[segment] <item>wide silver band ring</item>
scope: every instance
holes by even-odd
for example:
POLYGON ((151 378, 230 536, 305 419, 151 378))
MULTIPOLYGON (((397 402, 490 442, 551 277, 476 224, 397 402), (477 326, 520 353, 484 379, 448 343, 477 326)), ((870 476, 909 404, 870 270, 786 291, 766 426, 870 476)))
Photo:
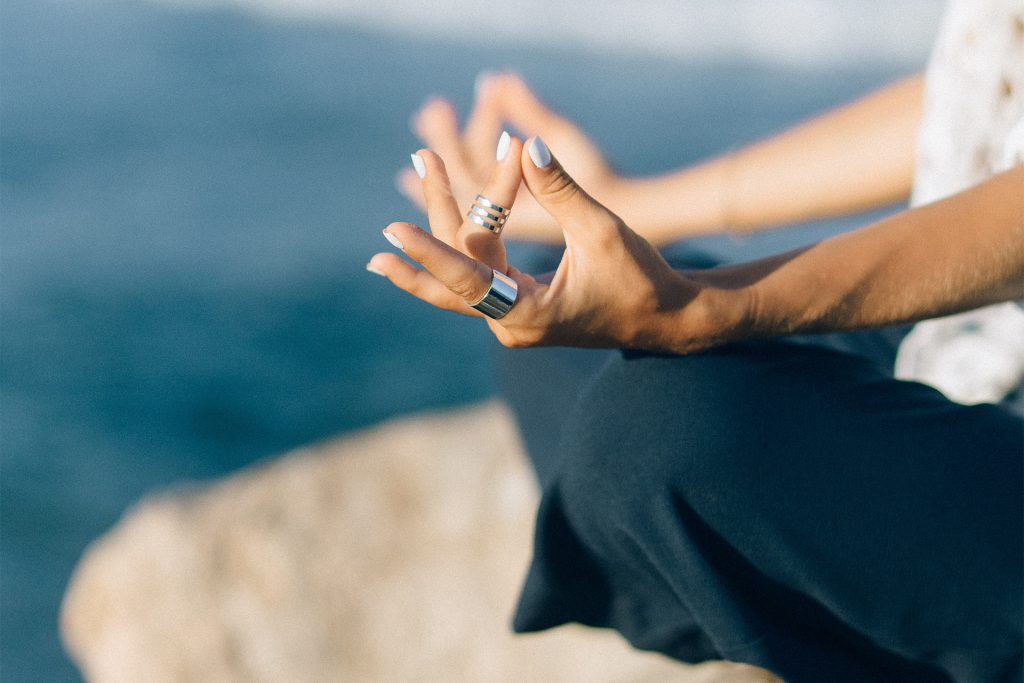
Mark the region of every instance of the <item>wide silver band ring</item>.
POLYGON ((477 195, 474 202, 467 215, 471 220, 499 236, 512 210, 500 206, 492 202, 482 195, 477 195))
POLYGON ((474 309, 495 320, 502 318, 511 308, 517 299, 518 287, 516 282, 496 269, 492 269, 492 279, 489 289, 479 301, 469 304, 474 309))

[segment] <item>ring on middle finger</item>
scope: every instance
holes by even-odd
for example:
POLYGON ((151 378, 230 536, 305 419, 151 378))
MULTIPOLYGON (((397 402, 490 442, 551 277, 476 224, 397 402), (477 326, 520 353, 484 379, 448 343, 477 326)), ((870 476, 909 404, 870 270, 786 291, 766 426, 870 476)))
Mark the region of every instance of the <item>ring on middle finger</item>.
POLYGON ((494 233, 496 236, 500 234, 512 210, 499 206, 482 195, 477 195, 476 198, 467 215, 471 220, 494 233))

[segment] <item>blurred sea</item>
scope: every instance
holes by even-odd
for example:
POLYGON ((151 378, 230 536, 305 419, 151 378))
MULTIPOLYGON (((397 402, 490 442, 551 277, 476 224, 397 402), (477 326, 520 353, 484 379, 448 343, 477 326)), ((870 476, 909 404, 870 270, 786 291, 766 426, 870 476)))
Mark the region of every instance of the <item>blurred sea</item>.
MULTIPOLYGON (((392 178, 418 144, 406 125, 410 114, 431 92, 449 93, 465 111, 478 70, 513 65, 556 106, 583 124, 627 174, 665 170, 758 137, 917 67, 913 60, 888 58, 802 64, 694 55, 682 59, 593 49, 482 44, 348 27, 342 23, 267 16, 208 6, 179 7, 115 0, 85 3, 5 0, 0 18, 0 316, 0 394, 2 461, 0 472, 0 678, 12 681, 79 680, 59 643, 56 620, 62 591, 82 550, 146 491, 220 476, 281 451, 401 413, 480 400, 492 392, 488 356, 492 343, 478 321, 449 317, 395 291, 362 268, 371 253, 387 248, 378 230, 393 219, 420 219, 394 189, 392 178)), ((722 237, 698 240, 699 247, 728 258, 746 258, 808 242, 853 222, 791 229, 738 244, 722 237)), ((528 263, 532 248, 519 245, 515 259, 528 263)))

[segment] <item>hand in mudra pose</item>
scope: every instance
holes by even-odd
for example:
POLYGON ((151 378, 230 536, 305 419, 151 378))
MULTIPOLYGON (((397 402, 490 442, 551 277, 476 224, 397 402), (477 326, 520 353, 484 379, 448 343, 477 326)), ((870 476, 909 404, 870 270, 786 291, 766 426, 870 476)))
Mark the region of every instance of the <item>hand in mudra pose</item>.
MULTIPOLYGON (((494 163, 493 144, 506 125, 541 136, 560 153, 561 160, 579 182, 600 199, 615 195, 619 186, 627 183, 615 173, 599 148, 578 125, 548 107, 516 73, 488 73, 478 76, 473 107, 461 129, 453 103, 443 97, 432 97, 413 115, 410 126, 426 147, 436 152, 444 159, 453 194, 462 203, 470 202, 483 185, 494 163)), ((560 244, 563 232, 546 211, 521 187, 519 191, 515 221, 510 234, 513 239, 526 239, 560 244)), ((398 173, 397 186, 403 194, 422 209, 425 205, 420 179, 410 167, 398 173)))
MULTIPOLYGON (((478 316, 471 306, 489 292, 493 269, 510 276, 519 287, 516 302, 500 320, 487 319, 499 342, 511 347, 550 345, 641 349, 684 354, 730 341, 798 333, 861 329, 930 318, 1020 298, 1024 287, 1024 250, 1006 250, 1024 239, 1023 165, 1018 164, 958 194, 892 215, 878 222, 798 250, 753 262, 699 271, 674 271, 648 242, 578 186, 538 136, 525 145, 515 137, 502 136, 492 176, 480 193, 498 206, 511 207, 521 184, 562 231, 566 249, 555 273, 534 277, 508 264, 503 244, 495 233, 464 217, 454 198, 442 158, 424 149, 413 158, 423 168, 423 192, 432 235, 409 223, 392 223, 384 234, 426 270, 418 269, 394 254, 375 254, 367 268, 388 277, 395 285, 440 308, 478 316)), ((664 187, 649 203, 667 209, 686 206, 685 196, 664 187)))
POLYGON ((555 273, 534 277, 508 264, 500 236, 464 216, 454 198, 442 157, 424 149, 416 154, 422 160, 424 197, 431 233, 409 223, 392 223, 384 231, 389 240, 426 269, 419 269, 392 253, 375 254, 367 268, 384 275, 400 288, 438 307, 470 315, 482 315, 469 306, 482 298, 490 287, 493 269, 509 275, 519 287, 515 304, 500 320, 486 319, 500 343, 512 347, 543 345, 638 348, 686 352, 709 346, 737 327, 743 308, 735 290, 713 288, 672 269, 657 250, 576 184, 538 136, 526 145, 505 133, 499 143, 497 164, 481 194, 495 204, 511 208, 521 182, 563 231, 566 249, 555 273))

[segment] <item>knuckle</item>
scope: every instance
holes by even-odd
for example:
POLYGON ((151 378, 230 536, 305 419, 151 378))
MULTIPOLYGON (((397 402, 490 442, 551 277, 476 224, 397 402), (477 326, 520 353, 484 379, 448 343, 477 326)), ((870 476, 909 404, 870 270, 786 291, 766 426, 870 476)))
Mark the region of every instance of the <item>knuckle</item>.
POLYGON ((577 184, 564 172, 558 172, 549 177, 544 188, 544 193, 550 201, 555 204, 561 204, 573 201, 580 196, 581 191, 577 184))
POLYGON ((600 248, 607 251, 611 251, 621 247, 623 243, 623 237, 619 226, 616 221, 606 217, 601 217, 593 220, 590 226, 593 243, 600 248))
POLYGON ((510 348, 528 348, 536 345, 539 340, 535 335, 524 335, 520 334, 514 336, 510 348))
POLYGON ((497 334, 499 342, 505 347, 511 349, 519 349, 526 348, 532 345, 528 340, 516 333, 511 332, 507 330, 503 330, 502 332, 497 334))
POLYGON ((479 291, 479 287, 475 283, 467 281, 457 281, 449 284, 449 289, 457 295, 468 302, 475 302, 479 300, 485 292, 479 291))
POLYGON ((511 349, 517 348, 515 338, 510 334, 502 329, 499 328, 495 333, 496 338, 503 347, 511 349))
POLYGON ((545 338, 545 330, 536 326, 511 325, 502 329, 506 338, 498 340, 506 347, 516 349, 533 347, 541 344, 545 338))
POLYGON ((485 282, 478 273, 473 276, 449 283, 448 286, 451 291, 466 301, 474 303, 483 298, 489 287, 489 283, 485 282))

